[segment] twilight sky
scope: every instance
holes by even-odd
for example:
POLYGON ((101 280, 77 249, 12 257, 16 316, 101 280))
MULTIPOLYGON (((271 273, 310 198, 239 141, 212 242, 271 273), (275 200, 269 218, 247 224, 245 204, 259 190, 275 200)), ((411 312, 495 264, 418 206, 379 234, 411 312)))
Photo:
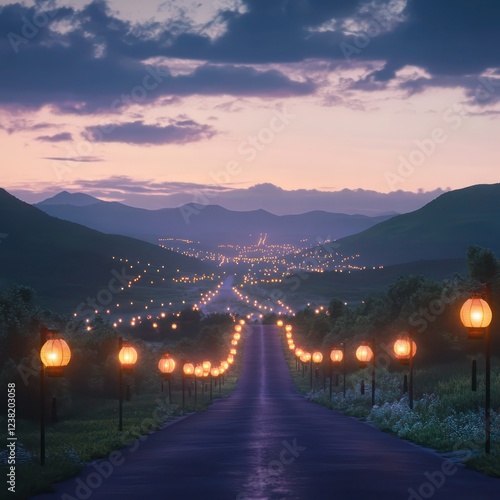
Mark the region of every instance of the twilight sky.
POLYGON ((385 193, 396 191, 431 192, 430 199, 445 189, 499 181, 497 171, 500 99, 500 3, 493 0, 188 0, 28 1, 17 3, 0 0, 0 143, 2 147, 2 186, 27 201, 38 201, 64 189, 147 207, 167 206, 167 200, 190 200, 207 188, 215 204, 217 191, 246 188, 268 182, 286 190, 338 191, 357 188, 385 193))

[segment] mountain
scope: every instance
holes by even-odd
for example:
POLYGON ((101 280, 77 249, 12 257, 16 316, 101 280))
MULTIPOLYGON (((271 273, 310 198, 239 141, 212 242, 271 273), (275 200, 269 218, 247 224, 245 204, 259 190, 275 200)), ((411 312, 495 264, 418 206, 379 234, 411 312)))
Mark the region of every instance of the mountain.
MULTIPOLYGON (((216 205, 202 205, 190 204, 175 208, 151 210, 130 207, 116 202, 101 202, 84 205, 50 203, 49 199, 36 206, 50 215, 63 219, 72 221, 103 232, 126 235, 156 243, 159 238, 168 238, 191 239, 212 246, 220 244, 257 244, 260 233, 268 233, 267 243, 298 243, 305 238, 314 243, 319 239, 340 238, 364 230, 392 216, 370 217, 363 215, 348 215, 316 211, 298 215, 277 216, 264 210, 242 211, 231 211, 216 205)), ((56 198, 66 199, 69 197, 57 195, 56 198)))
POLYGON ((41 202, 37 205, 61 205, 82 206, 86 206, 91 205, 97 203, 102 203, 102 201, 92 196, 82 193, 70 193, 66 191, 62 191, 56 195, 41 202))
POLYGON ((202 273, 212 268, 200 261, 172 252, 142 241, 122 236, 107 235, 77 224, 52 217, 38 209, 17 199, 4 190, 0 188, 0 282, 3 286, 13 282, 33 286, 46 301, 53 303, 58 300, 69 300, 75 305, 89 295, 94 296, 101 290, 108 287, 111 278, 126 271, 123 265, 111 257, 123 258, 159 266, 165 266, 166 274, 174 275, 178 269, 187 273, 193 272, 202 273))
POLYGON ((420 209, 410 213, 394 217, 362 232, 336 241, 339 253, 348 256, 359 254, 359 258, 355 260, 356 264, 373 265, 384 265, 410 262, 422 259, 438 259, 463 258, 468 247, 474 245, 488 248, 500 255, 500 183, 490 185, 477 185, 445 193, 420 209))

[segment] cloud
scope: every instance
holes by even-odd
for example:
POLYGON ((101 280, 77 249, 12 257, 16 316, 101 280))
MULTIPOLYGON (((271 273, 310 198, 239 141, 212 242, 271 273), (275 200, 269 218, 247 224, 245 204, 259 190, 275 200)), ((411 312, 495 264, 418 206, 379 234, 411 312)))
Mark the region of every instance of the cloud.
POLYGON ((49 160, 67 162, 80 162, 84 163, 95 162, 99 162, 103 161, 103 159, 99 157, 93 156, 80 156, 78 157, 44 157, 41 159, 49 160))
POLYGON ((73 140, 73 137, 71 133, 59 133, 51 136, 44 135, 46 136, 40 136, 35 139, 42 142, 53 142, 51 143, 69 141, 73 140))
POLYGON ((87 127, 84 135, 87 140, 92 141, 114 142, 139 145, 184 144, 212 138, 217 132, 210 126, 197 123, 192 120, 180 120, 165 126, 157 125, 148 125, 141 121, 136 121, 128 123, 114 124, 87 127))

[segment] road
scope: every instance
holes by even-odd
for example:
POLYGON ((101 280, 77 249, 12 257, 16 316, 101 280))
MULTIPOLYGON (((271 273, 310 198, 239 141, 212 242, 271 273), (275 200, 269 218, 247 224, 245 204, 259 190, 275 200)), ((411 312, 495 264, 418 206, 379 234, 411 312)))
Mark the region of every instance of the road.
POLYGON ((197 413, 153 434, 130 450, 122 450, 119 455, 110 457, 117 465, 111 466, 107 460, 97 469, 90 466, 78 477, 59 484, 55 494, 37 496, 36 499, 159 499, 260 500, 264 499, 415 500, 432 498, 438 500, 499 499, 500 482, 446 461, 436 454, 399 439, 361 422, 308 401, 296 393, 286 364, 276 326, 254 326, 246 340, 243 362, 243 372, 236 390, 229 399, 216 401, 206 412, 197 413))

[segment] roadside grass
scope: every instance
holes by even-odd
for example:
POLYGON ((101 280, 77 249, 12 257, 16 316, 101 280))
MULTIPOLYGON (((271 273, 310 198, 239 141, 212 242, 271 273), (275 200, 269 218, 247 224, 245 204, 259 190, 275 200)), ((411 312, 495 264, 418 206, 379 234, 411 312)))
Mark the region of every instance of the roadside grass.
MULTIPOLYGON (((448 364, 418 369, 414 371, 415 395, 414 409, 410 411, 407 396, 402 390, 403 371, 388 372, 386 368, 376 369, 375 407, 371 407, 371 375, 370 368, 349 373, 346 378, 346 398, 343 397, 341 374, 338 387, 334 374, 331 399, 329 372, 323 382, 322 372, 317 379, 313 367, 312 388, 310 367, 297 366, 296 357, 283 340, 283 346, 292 377, 297 391, 309 399, 328 408, 337 410, 375 425, 384 431, 423 446, 437 450, 453 460, 461 461, 468 467, 494 477, 500 477, 500 372, 493 370, 491 377, 492 409, 491 428, 491 455, 484 454, 484 376, 478 376, 477 392, 472 392, 470 370, 467 365, 448 364), (361 380, 365 381, 365 395, 360 395, 361 380)), ((491 366, 498 366, 498 360, 494 359, 491 366)), ((479 366, 479 373, 485 372, 479 366)))

